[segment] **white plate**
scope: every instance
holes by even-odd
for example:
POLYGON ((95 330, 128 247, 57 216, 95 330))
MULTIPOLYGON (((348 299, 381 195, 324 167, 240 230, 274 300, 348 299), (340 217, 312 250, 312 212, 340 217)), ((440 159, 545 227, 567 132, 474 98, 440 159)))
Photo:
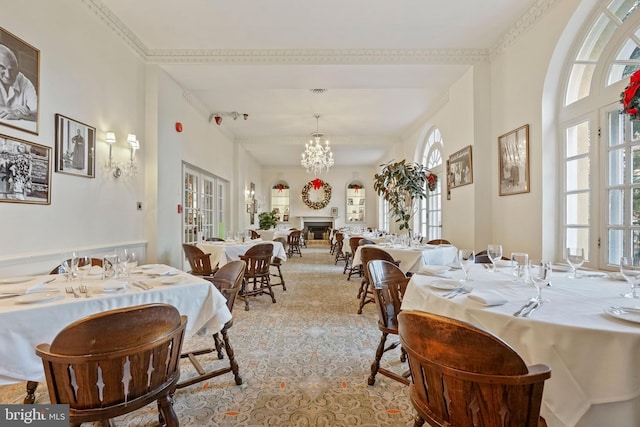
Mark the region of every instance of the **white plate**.
POLYGON ((23 276, 21 277, 17 277, 2 279, 0 279, 0 284, 15 284, 24 283, 30 281, 34 279, 34 277, 30 276, 23 276))
POLYGON ((19 304, 28 304, 40 302, 48 302, 57 300, 65 297, 58 292, 43 292, 41 293, 37 293, 27 294, 14 298, 13 301, 19 304))
POLYGON ((162 265, 160 264, 146 264, 148 265, 143 265, 139 267, 139 268, 143 270, 147 270, 162 267, 162 265))
POLYGON ((452 290, 458 288, 462 286, 460 282, 452 280, 439 280, 428 283, 428 286, 435 289, 444 290, 452 290))
POLYGON ((126 284, 121 284, 123 285, 106 285, 102 287, 102 292, 105 293, 114 293, 119 292, 123 290, 126 290, 126 284))
POLYGON ((635 323, 640 323, 640 309, 634 308, 630 308, 626 309, 623 307, 612 306, 606 308, 605 311, 608 314, 616 318, 627 321, 635 323))
POLYGON ((173 277, 161 278, 160 283, 167 285, 171 285, 180 283, 186 280, 184 277, 175 276, 173 277))
POLYGON ((552 264, 552 271, 557 272, 569 272, 571 271, 571 267, 567 265, 556 264, 552 264))

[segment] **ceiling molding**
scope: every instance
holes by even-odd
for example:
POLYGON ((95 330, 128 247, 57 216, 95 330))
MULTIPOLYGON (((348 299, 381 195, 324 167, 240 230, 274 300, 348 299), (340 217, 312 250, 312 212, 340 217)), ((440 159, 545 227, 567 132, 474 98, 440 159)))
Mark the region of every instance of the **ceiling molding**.
MULTIPOLYGON (((305 143, 309 142, 309 137, 299 136, 301 137, 261 137, 258 136, 254 137, 237 137, 233 141, 243 145, 265 144, 268 145, 274 145, 276 144, 280 146, 285 145, 298 146, 303 149, 305 143)), ((331 136, 329 139, 332 147, 344 145, 362 145, 373 144, 375 145, 388 143, 394 144, 402 141, 396 137, 375 137, 353 136, 331 136)))
POLYGON ((561 0, 538 0, 535 4, 530 7, 524 14, 498 41, 490 51, 490 56, 491 60, 498 56, 522 34, 530 28, 550 9, 561 0))
POLYGON ((146 60, 148 56, 148 49, 140 39, 114 14, 99 0, 82 0, 85 5, 95 14, 98 19, 102 22, 130 47, 142 58, 146 60))
POLYGON ((173 64, 177 63, 190 64, 204 63, 217 64, 251 64, 255 65, 288 64, 298 64, 302 65, 317 64, 449 64, 453 65, 483 63, 489 62, 490 57, 488 49, 258 49, 237 49, 233 50, 217 49, 215 50, 153 50, 148 53, 147 60, 157 64, 173 64))

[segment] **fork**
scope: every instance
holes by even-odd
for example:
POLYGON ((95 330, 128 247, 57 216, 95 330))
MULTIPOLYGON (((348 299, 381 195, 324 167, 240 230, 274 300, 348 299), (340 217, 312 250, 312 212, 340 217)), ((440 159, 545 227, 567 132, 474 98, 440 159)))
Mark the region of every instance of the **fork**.
POLYGON ((87 298, 90 298, 90 296, 88 288, 87 289, 86 285, 81 285, 79 288, 80 293, 84 295, 86 299, 87 298))
POLYGON ((530 310, 533 305, 536 301, 536 300, 532 298, 524 305, 518 310, 512 314, 514 315, 512 316, 519 317, 525 317, 528 310, 530 310))
POLYGON ((463 294, 467 294, 471 292, 471 287, 469 286, 461 286, 461 287, 453 289, 453 290, 445 294, 444 297, 451 299, 459 295, 463 294))
POLYGON ((75 298, 80 298, 80 296, 75 289, 71 286, 66 286, 65 289, 66 293, 71 294, 73 294, 75 298))

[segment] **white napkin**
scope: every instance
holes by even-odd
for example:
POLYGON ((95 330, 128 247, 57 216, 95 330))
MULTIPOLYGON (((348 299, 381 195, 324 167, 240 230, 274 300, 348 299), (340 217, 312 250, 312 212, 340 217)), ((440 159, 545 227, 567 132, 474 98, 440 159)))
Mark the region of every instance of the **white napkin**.
POLYGON ((474 291, 467 295, 468 298, 485 306, 493 306, 500 305, 504 304, 508 302, 503 296, 496 291, 492 290, 478 291, 474 291))
POLYGON ((422 267, 415 273, 419 274, 430 275, 435 275, 435 274, 444 272, 450 270, 450 267, 441 265, 426 265, 422 267))
POLYGON ((154 276, 170 276, 179 274, 179 270, 176 269, 171 267, 163 267, 165 266, 157 268, 148 270, 145 271, 146 274, 154 276))
POLYGON ((496 260, 495 263, 496 267, 511 267, 511 260, 505 260, 499 259, 501 260, 496 260))
POLYGON ((117 292, 121 290, 126 290, 127 288, 127 283, 118 281, 109 281, 100 286, 103 293, 110 293, 117 292))
POLYGON ((255 238, 257 239, 252 239, 251 242, 262 242, 262 238, 255 238))

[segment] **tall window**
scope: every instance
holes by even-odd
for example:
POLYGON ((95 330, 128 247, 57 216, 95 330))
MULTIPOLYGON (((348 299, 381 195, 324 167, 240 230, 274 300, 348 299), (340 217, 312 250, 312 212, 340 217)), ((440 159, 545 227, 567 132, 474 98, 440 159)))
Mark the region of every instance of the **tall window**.
POLYGON ((441 238, 442 222, 442 212, 441 203, 443 171, 442 163, 442 155, 443 143, 439 129, 435 129, 426 137, 426 142, 421 161, 419 161, 438 177, 436 188, 432 191, 426 188, 427 198, 419 201, 418 212, 416 216, 416 231, 427 240, 437 239, 441 238))
POLYGON ((565 108, 561 112, 563 135, 560 158, 563 162, 561 201, 563 238, 557 250, 572 246, 583 247, 591 267, 600 268, 613 267, 619 264, 620 257, 640 253, 640 123, 636 123, 620 113, 619 95, 621 86, 633 72, 640 68, 640 0, 610 0, 599 5, 591 26, 584 32, 585 36, 576 51, 567 76, 564 103, 565 108))

